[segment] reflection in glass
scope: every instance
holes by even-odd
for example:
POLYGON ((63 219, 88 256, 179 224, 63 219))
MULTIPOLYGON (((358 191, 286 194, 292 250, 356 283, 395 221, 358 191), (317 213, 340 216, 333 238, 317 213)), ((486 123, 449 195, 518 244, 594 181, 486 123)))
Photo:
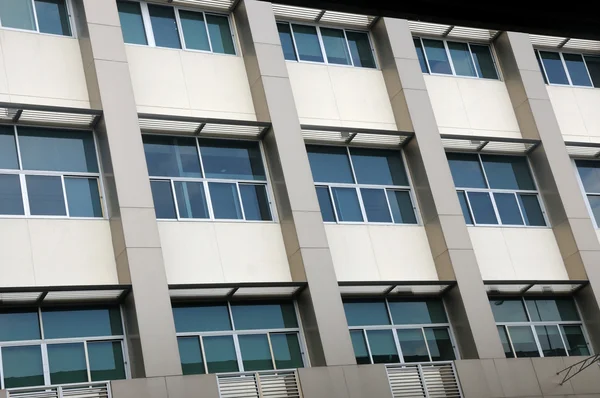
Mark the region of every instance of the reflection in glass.
POLYGON ((489 192, 467 192, 468 199, 472 209, 476 223, 481 224, 498 224, 494 209, 491 200, 489 192))
POLYGON ((267 196, 266 185, 260 184, 261 185, 249 184, 240 184, 239 186, 246 220, 251 220, 268 221, 272 219, 270 210, 269 201, 267 196))
POLYGON ((585 55, 584 57, 588 71, 591 77, 594 87, 599 88, 600 86, 600 57, 596 56, 585 55))
POLYGON ((591 87, 592 85, 588 72, 584 63, 582 55, 578 54, 569 54, 563 53, 563 56, 570 78, 573 85, 591 87))
POLYGON ((66 212, 62 182, 60 176, 49 176, 27 175, 26 180, 29 203, 30 211, 31 215, 60 216, 66 216, 66 212))
POLYGON ((39 345, 26 346, 2 347, 2 360, 4 380, 4 388, 13 388, 42 385, 44 384, 44 376, 42 360, 41 349, 39 345))
POLYGON ((231 304, 231 308, 234 325, 236 330, 272 329, 287 328, 297 328, 298 324, 294 306, 292 302, 285 302, 283 303, 248 304, 234 303, 231 304))
POLYGON ((344 301, 344 308, 347 321, 349 326, 387 325, 391 324, 389 319, 388 312, 385 301, 381 300, 361 300, 359 301, 344 301))
POLYGON ((346 148, 314 146, 311 145, 307 147, 308 157, 314 181, 319 182, 344 183, 354 183, 354 181, 346 148))
POLYGON ((208 336, 203 338, 203 343, 204 347, 208 373, 237 372, 239 370, 232 336, 208 336))
POLYGON ((100 199, 100 192, 97 178, 85 178, 65 177, 65 186, 70 217, 102 217, 103 215, 100 199))
POLYGON ((513 344, 514 349, 517 358, 526 357, 539 357, 540 355, 530 326, 509 326, 508 331, 513 344))
POLYGON ((174 12, 174 8, 170 7, 148 4, 148 9, 149 13, 156 46, 160 47, 175 48, 179 49, 181 46, 177 25, 174 12))
POLYGON ((69 18, 66 6, 65 0, 35 0, 35 5, 39 29, 40 32, 45 33, 67 36, 71 36, 71 32, 69 22, 69 18))
POLYGON ((433 299, 428 299, 426 300, 417 300, 389 301, 389 306, 394 324, 400 325, 417 324, 423 324, 446 323, 448 322, 443 304, 441 300, 433 299))
POLYGON ((586 193, 600 193, 600 161, 594 161, 577 159, 575 162, 583 185, 586 193))
POLYGON ((246 180, 266 180, 266 176, 258 143, 249 141, 202 140, 200 140, 200 149, 204 170, 207 178, 235 179, 246 180))
POLYGON ((373 189, 361 188, 360 190, 368 222, 385 222, 390 223, 392 220, 386 196, 385 190, 381 189, 373 189))
POLYGON ((486 45, 479 45, 469 44, 475 63, 478 74, 480 78, 498 79, 498 75, 497 73, 492 55, 490 51, 490 47, 486 45))
POLYGON ((422 39, 425 51, 430 68, 432 73, 447 74, 452 74, 452 71, 443 41, 438 40, 426 39, 422 39))
POLYGON ((328 187, 324 186, 317 186, 316 188, 317 196, 322 216, 324 222, 335 222, 335 215, 328 187))
POLYGON ((455 355, 452 342, 449 333, 448 328, 426 328, 424 329, 432 361, 440 361, 453 360, 455 359, 455 355))
POLYGON ((362 214, 356 190, 355 188, 348 188, 332 187, 333 197, 339 221, 354 222, 362 222, 363 220, 362 214))
POLYGON ((351 148, 350 151, 352 161, 358 184, 386 185, 407 186, 409 185, 407 176, 400 151, 383 150, 360 148, 351 148))
POLYGON ((393 336, 392 331, 390 330, 367 330, 367 336, 371 353, 373 359, 373 363, 397 363, 400 361, 393 336))
POLYGON ((24 215, 24 208, 21 187, 20 179, 19 175, 6 175, 0 174, 0 214, 5 215, 24 215))
POLYGON ((588 195, 588 200, 593 214, 596 221, 596 225, 600 227, 600 196, 598 196, 588 195))
POLYGON ((525 308, 521 299, 499 299, 490 299, 491 308, 496 322, 526 322, 528 320, 525 308))
POLYGON ((10 312, 0 313, 0 341, 36 340, 41 337, 37 311, 25 312, 10 312))
POLYGON ((577 325, 563 325, 561 327, 565 342, 569 355, 574 356, 586 356, 591 355, 585 338, 582 330, 581 326, 577 325))
POLYGON ((196 336, 191 337, 179 337, 177 338, 180 357, 182 366, 183 375, 198 374, 204 374, 205 372, 199 338, 196 336))
POLYGON ((121 320, 119 307, 113 307, 109 308, 72 310, 52 309, 44 309, 42 312, 42 320, 45 338, 95 337, 104 336, 118 336, 123 335, 123 330, 121 320))
POLYGON ((573 299, 565 297, 566 298, 540 299, 526 299, 525 301, 532 321, 580 321, 580 319, 573 299))
POLYGON ((14 130, 13 127, 4 126, 0 126, 0 169, 17 169, 19 168, 14 130))
POLYGON ((500 217, 502 224, 509 225, 524 225, 521 215, 515 194, 513 193, 502 193, 496 192, 493 193, 495 201, 500 217))
POLYGON ((174 183, 177 200, 179 215, 182 218, 189 218, 204 219, 209 218, 209 213, 204 190, 204 186, 202 182, 176 181, 174 183))
POLYGON ((318 62, 324 62, 320 44, 317 36, 317 32, 314 26, 301 25, 293 24, 292 27, 294 33, 294 37, 300 60, 318 62))
POLYGON ((375 62, 372 49, 369 41, 368 34, 364 32, 356 32, 346 31, 346 35, 352 59, 354 66, 359 67, 375 68, 375 62))
POLYGON ((125 43, 147 45, 147 40, 143 20, 139 3, 127 1, 117 1, 118 10, 119 14, 122 32, 125 43))
POLYGON ((235 54, 235 50, 231 31, 228 18, 225 16, 207 14, 206 18, 213 52, 225 54, 235 54))
POLYGON ((209 182, 209 188, 214 215, 215 219, 241 219, 243 218, 236 184, 232 183, 219 183, 209 182))
POLYGON ((157 219, 175 219, 177 218, 172 189, 171 182, 164 180, 151 180, 150 182, 154 205, 157 219))
POLYGON ((365 340, 363 330, 351 330, 350 333, 356 359, 358 365, 365 364, 371 364, 371 362, 365 340))
POLYGON ((568 81, 562 61, 559 54, 554 52, 539 51, 540 56, 548 79, 550 83, 568 85, 568 81))
POLYGON ((532 190, 536 189, 527 161, 527 157, 515 156, 485 155, 480 155, 490 187, 496 189, 511 189, 532 190))
POLYGON ((423 50, 420 39, 418 38, 413 38, 414 43, 421 69, 423 73, 429 73, 428 67, 425 58, 423 50))
POLYGON ((456 187, 471 188, 487 188, 487 186, 479 160, 478 156, 473 154, 451 153, 446 153, 454 183, 456 187))
POLYGON ((304 366, 298 336, 296 333, 275 333, 270 335, 271 343, 276 366, 276 369, 287 369, 300 368, 304 366))
POLYGON ((191 49, 205 51, 210 51, 210 46, 205 22, 203 13, 181 10, 179 10, 179 14, 184 38, 186 48, 191 49))
POLYGON ((391 190, 387 190, 388 200, 389 200, 393 218, 395 223, 413 224, 417 223, 415 212, 410 195, 409 191, 391 190))
POLYGON ((505 354, 506 358, 514 358, 514 354, 510 345, 510 344, 506 330, 504 326, 497 326, 497 329, 499 333, 500 338, 505 354))
POLYGON ((350 65, 351 63, 347 45, 343 30, 339 29, 325 28, 323 26, 320 30, 328 62, 334 64, 350 65))
POLYGON ((184 306, 177 306, 173 307, 173 312, 176 330, 177 333, 196 332, 219 331, 232 330, 227 304, 204 304, 206 305, 184 306))
POLYGON ((88 381, 87 369, 84 345, 83 343, 70 343, 68 344, 56 344, 48 345, 47 349, 51 384, 61 384, 85 382, 88 381))
POLYGON ((266 334, 262 334, 258 335, 240 335, 238 338, 242 358, 242 362, 244 367, 244 371, 249 371, 272 370, 273 366, 268 339, 266 334))
POLYGON ((430 361, 429 355, 423 334, 421 329, 398 329, 397 333, 403 356, 405 362, 426 362, 430 361))
POLYGON ((471 225, 473 224, 473 220, 470 212, 469 207, 467 200, 466 195, 464 191, 457 191, 457 193, 461 207, 465 221, 465 223, 471 225))
POLYGON ((558 356, 566 356, 566 352, 560 335, 559 333, 558 326, 554 325, 548 326, 536 326, 535 328, 538 339, 543 353, 545 357, 558 356))
POLYGON ((31 1, 17 0, 0 0, 0 18, 2 26, 4 27, 29 30, 35 30, 35 21, 34 12, 31 1))
POLYGON ((195 139, 191 138, 152 136, 143 136, 144 149, 148 168, 149 175, 157 177, 187 177, 202 178, 202 173, 195 139))
POLYGON ((102 342, 88 342, 87 346, 88 352, 91 377, 91 381, 118 380, 125 379, 126 377, 122 345, 120 341, 104 341, 102 342))
POLYGON ((475 69, 473 65, 473 61, 470 54, 469 47, 466 43, 454 42, 447 42, 448 47, 453 64, 456 75, 463 76, 470 76, 475 77, 476 75, 475 69))
POLYGON ((286 60, 297 61, 291 29, 289 23, 285 22, 278 22, 277 27, 279 35, 280 40, 284 54, 284 57, 286 60))
POLYGON ((518 194, 518 198, 525 218, 526 225, 533 226, 547 226, 545 221, 537 194, 518 194))

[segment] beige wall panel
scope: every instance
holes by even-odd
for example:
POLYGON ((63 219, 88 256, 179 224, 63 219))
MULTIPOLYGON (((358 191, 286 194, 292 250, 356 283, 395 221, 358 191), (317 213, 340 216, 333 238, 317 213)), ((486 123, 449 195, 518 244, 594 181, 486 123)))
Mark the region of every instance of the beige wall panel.
POLYGON ((458 81, 461 78, 452 77, 432 76, 427 74, 423 75, 435 117, 441 133, 445 133, 441 128, 458 129, 457 134, 468 134, 470 128, 465 106, 459 88, 458 81))
POLYGON ((570 87, 550 86, 546 86, 560 129, 564 139, 570 141, 588 142, 590 141, 582 114, 577 103, 574 88, 570 87))
POLYGON ((381 280, 367 225, 353 225, 325 224, 325 229, 336 274, 337 279, 343 281, 352 281, 381 280))
POLYGON ((340 116, 337 106, 335 95, 326 65, 312 64, 293 62, 286 62, 288 73, 299 118, 316 119, 314 124, 323 125, 328 125, 333 120, 337 120, 339 125, 340 116), (318 122, 319 119, 323 119, 323 122, 318 122))
POLYGON ((35 280, 32 255, 28 223, 27 219, 0 219, 0 276, 1 274, 0 283, 1 286, 30 286, 35 285, 35 280))
POLYGON ((502 228, 486 227, 467 227, 483 280, 504 280, 516 279, 516 274, 512 264, 511 258, 502 233, 502 228))

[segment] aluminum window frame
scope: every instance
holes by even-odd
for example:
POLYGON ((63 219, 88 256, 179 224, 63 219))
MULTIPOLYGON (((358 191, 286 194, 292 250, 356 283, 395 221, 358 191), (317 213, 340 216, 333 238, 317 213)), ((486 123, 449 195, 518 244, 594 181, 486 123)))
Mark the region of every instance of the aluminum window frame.
POLYGON ((588 54, 576 52, 568 51, 558 51, 549 49, 539 48, 534 48, 534 52, 538 58, 541 71, 545 79, 545 84, 553 86, 566 87, 571 87, 589 89, 598 88, 594 86, 594 82, 589 71, 585 57, 585 55, 594 56, 599 56, 596 54, 588 54), (567 78, 568 84, 551 83, 548 77, 544 63, 540 53, 541 52, 555 53, 559 55, 563 69, 567 78), (563 54, 577 55, 581 56, 583 63, 587 73, 588 78, 591 84, 590 86, 578 85, 572 83, 572 79, 569 71, 567 67, 565 59, 563 54))
POLYGON ((74 18, 74 8, 72 2, 74 0, 64 0, 66 10, 67 14, 67 19, 69 24, 70 34, 68 35, 64 35, 52 33, 41 32, 39 29, 39 19, 37 14, 37 10, 35 6, 35 0, 26 0, 32 3, 34 19, 34 25, 35 29, 31 30, 26 29, 9 27, 3 26, 0 19, 0 28, 5 30, 9 30, 13 31, 22 32, 34 33, 56 37, 77 38, 77 33, 76 24, 74 18))
MULTIPOLYGON (((589 216, 592 221, 593 225, 595 229, 600 229, 600 227, 592 210, 591 205, 589 201, 589 196, 600 197, 600 192, 587 192, 584 185, 576 163, 577 158, 571 158, 571 161, 575 170, 576 178, 579 185, 581 191, 584 196, 584 199, 589 216)), ((584 160, 592 160, 599 163, 598 164, 600 170, 600 160, 596 159, 581 159, 584 160)))

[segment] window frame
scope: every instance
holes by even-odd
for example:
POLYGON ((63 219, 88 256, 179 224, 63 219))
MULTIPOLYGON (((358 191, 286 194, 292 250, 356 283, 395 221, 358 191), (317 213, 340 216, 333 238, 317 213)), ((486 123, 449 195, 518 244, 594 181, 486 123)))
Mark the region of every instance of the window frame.
POLYGON ((590 54, 575 52, 565 51, 561 50, 547 49, 535 47, 534 51, 543 76, 545 80, 544 83, 551 86, 568 87, 582 88, 587 89, 592 89, 596 88, 593 81, 592 77, 589 71, 585 57, 586 55, 593 56, 599 56, 596 54, 590 54), (543 52, 555 53, 559 55, 563 69, 567 78, 568 84, 555 83, 551 83, 549 79, 546 71, 545 66, 541 57, 540 51, 543 52), (577 55, 581 56, 584 65, 591 85, 589 86, 579 85, 573 84, 571 77, 564 58, 563 54, 568 54, 577 55))
MULTIPOLYGON (((577 158, 571 158, 571 161, 575 170, 576 178, 579 185, 581 191, 584 196, 585 203, 587 211, 595 229, 600 229, 600 227, 592 210, 591 203, 590 205, 589 198, 591 196, 600 197, 600 192, 592 192, 588 193, 586 190, 580 175, 579 170, 576 163, 577 158)), ((589 159, 583 158, 580 160, 588 160, 586 161, 592 160, 598 162, 600 168, 600 160, 596 159, 589 159)))
POLYGON ((371 37, 371 32, 368 30, 349 28, 325 24, 292 21, 283 19, 281 20, 276 20, 276 24, 285 23, 289 25, 293 45, 296 58, 296 60, 284 60, 288 62, 306 63, 310 64, 357 68, 363 69, 374 70, 379 70, 379 63, 376 54, 374 43, 371 37), (301 60, 298 52, 293 25, 298 25, 314 27, 317 33, 317 38, 324 61, 322 62, 301 60), (329 62, 321 32, 321 28, 340 30, 343 32, 347 51, 348 51, 350 62, 348 65, 329 62), (374 68, 354 65, 346 32, 352 32, 363 33, 367 35, 374 63, 374 68))
POLYGON ((3 26, 0 18, 0 28, 5 30, 9 30, 13 31, 22 32, 34 33, 56 37, 73 38, 78 38, 76 25, 74 19, 74 10, 72 2, 74 0, 64 0, 67 13, 68 20, 69 26, 71 33, 70 35, 64 35, 52 33, 42 32, 39 29, 39 22, 37 12, 35 5, 35 0, 27 0, 32 3, 35 29, 31 30, 19 28, 7 27, 3 26))

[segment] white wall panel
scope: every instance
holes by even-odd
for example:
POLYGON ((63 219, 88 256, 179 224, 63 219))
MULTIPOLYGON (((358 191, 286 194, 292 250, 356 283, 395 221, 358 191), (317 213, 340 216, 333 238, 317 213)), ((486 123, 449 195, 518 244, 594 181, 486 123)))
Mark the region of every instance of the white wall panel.
POLYGON ((591 88, 581 88, 546 85, 547 89, 562 133, 565 141, 588 142, 600 142, 600 112, 598 112, 600 105, 600 90, 591 88))

